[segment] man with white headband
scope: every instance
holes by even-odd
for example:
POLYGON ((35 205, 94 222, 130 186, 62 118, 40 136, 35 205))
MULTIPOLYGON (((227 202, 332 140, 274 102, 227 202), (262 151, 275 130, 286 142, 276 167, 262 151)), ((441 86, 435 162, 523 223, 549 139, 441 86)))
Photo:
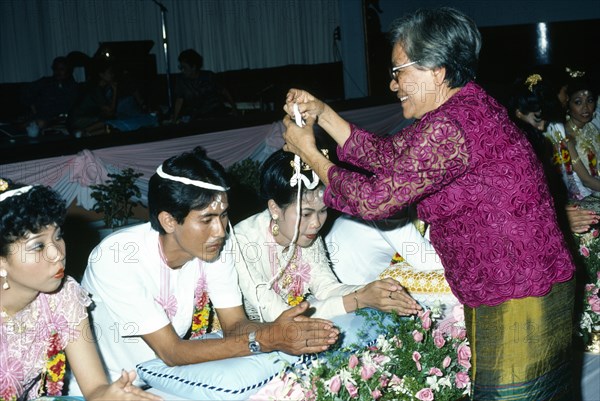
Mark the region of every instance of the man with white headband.
POLYGON ((223 167, 207 156, 201 147, 171 158, 159 167, 149 181, 148 200, 150 222, 116 232, 102 241, 90 255, 82 284, 91 294, 96 306, 91 312, 101 354, 111 377, 118 377, 123 369, 131 369, 143 362, 158 357, 168 366, 181 366, 275 351, 295 355, 324 351, 338 339, 338 330, 327 320, 306 318, 303 314, 309 306, 305 303, 284 313, 273 323, 265 324, 249 321, 244 312, 234 261, 233 247, 228 235, 228 188, 223 167), (223 332, 223 339, 203 338, 193 341, 185 339, 191 328, 192 338, 205 334, 215 312, 223 332))

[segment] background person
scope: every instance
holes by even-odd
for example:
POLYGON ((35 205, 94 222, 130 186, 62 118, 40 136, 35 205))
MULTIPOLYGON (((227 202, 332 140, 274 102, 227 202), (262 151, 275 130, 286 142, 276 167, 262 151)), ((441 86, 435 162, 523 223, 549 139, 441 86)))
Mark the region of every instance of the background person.
POLYGON ((195 120, 200 118, 219 117, 227 115, 229 111, 225 105, 227 102, 232 111, 236 110, 235 103, 227 90, 217 82, 215 75, 212 71, 203 70, 203 57, 193 49, 188 49, 181 52, 178 58, 181 74, 177 79, 175 89, 175 101, 173 113, 173 122, 178 122, 183 116, 187 120, 195 120))
POLYGON ((68 114, 73 106, 78 95, 78 85, 73 76, 73 70, 67 58, 61 56, 54 59, 52 63, 52 76, 47 77, 43 77, 27 86, 22 96, 24 102, 30 109, 30 114, 29 119, 33 120, 38 125, 39 129, 43 129, 54 124, 64 122, 68 114))
POLYGON ((471 372, 475 399, 568 399, 570 395, 570 371, 574 291, 574 265, 556 220, 556 215, 542 168, 524 134, 511 121, 505 109, 473 82, 482 38, 474 22, 459 11, 447 7, 429 10, 419 10, 396 21, 390 31, 393 45, 390 88, 400 100, 404 118, 416 118, 415 123, 392 137, 380 138, 345 121, 327 105, 305 91, 291 89, 286 99, 285 149, 297 154, 314 169, 326 184, 325 203, 341 211, 368 219, 388 218, 410 204, 416 203, 419 218, 430 224, 430 238, 444 265, 446 278, 454 294, 465 306, 465 315, 473 363, 471 372), (316 122, 338 143, 340 160, 364 169, 371 174, 352 172, 335 165, 321 155, 315 145, 313 126, 316 122), (300 128, 291 119, 293 103, 297 104, 308 126, 300 128))

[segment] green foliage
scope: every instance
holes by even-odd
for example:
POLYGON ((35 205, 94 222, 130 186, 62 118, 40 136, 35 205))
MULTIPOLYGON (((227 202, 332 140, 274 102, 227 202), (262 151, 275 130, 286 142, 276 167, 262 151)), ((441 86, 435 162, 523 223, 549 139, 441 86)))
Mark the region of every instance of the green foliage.
POLYGON ((136 180, 144 174, 138 173, 131 168, 126 168, 116 174, 108 174, 109 179, 103 184, 93 185, 89 187, 92 189, 91 196, 96 202, 92 210, 103 214, 103 220, 107 228, 113 229, 127 224, 129 219, 133 214, 133 208, 139 205, 139 201, 134 200, 134 197, 140 198, 141 192, 139 188, 136 184, 136 180))
POLYGON ((259 189, 260 175, 260 163, 251 159, 245 159, 231 165, 226 171, 235 183, 253 189, 258 195, 259 189))

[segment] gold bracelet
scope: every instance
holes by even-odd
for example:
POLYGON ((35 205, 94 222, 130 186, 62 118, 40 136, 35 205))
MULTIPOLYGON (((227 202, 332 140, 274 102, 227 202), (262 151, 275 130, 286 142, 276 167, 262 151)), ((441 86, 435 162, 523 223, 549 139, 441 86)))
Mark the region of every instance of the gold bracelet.
POLYGON ((356 303, 356 310, 360 310, 359 303, 357 295, 357 291, 354 291, 354 295, 353 297, 356 303))

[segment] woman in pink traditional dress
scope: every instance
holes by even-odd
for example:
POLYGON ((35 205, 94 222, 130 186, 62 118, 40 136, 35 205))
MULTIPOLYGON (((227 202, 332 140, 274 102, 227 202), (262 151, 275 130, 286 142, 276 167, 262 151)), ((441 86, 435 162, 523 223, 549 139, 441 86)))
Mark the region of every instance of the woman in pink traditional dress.
POLYGON ((67 356, 73 372, 78 379, 86 399, 137 400, 143 399, 154 400, 160 399, 132 385, 135 376, 135 372, 123 372, 121 378, 112 384, 108 383, 90 331, 86 307, 91 303, 88 295, 73 278, 65 275, 65 246, 60 226, 64 222, 66 211, 65 203, 56 192, 46 187, 14 185, 8 180, 0 178, 0 400, 9 401, 35 399, 42 395, 61 396, 67 356))
POLYGON ((390 31, 392 42, 390 89, 397 94, 405 118, 416 118, 414 123, 393 136, 381 138, 345 121, 327 105, 305 91, 291 88, 286 98, 285 149, 300 156, 327 185, 324 195, 325 204, 344 212, 372 220, 387 218, 411 204, 417 204, 418 218, 430 224, 430 239, 441 259, 450 288, 465 308, 466 327, 472 352, 473 399, 500 400, 570 400, 574 286, 574 264, 556 220, 556 213, 541 165, 526 137, 511 121, 506 110, 474 82, 481 42, 481 36, 474 21, 459 11, 449 8, 417 11, 397 20, 390 31), (313 125, 318 124, 337 142, 339 159, 369 172, 357 173, 336 165, 322 156, 315 145, 313 125), (307 125, 299 128, 293 121, 295 103, 307 125))

